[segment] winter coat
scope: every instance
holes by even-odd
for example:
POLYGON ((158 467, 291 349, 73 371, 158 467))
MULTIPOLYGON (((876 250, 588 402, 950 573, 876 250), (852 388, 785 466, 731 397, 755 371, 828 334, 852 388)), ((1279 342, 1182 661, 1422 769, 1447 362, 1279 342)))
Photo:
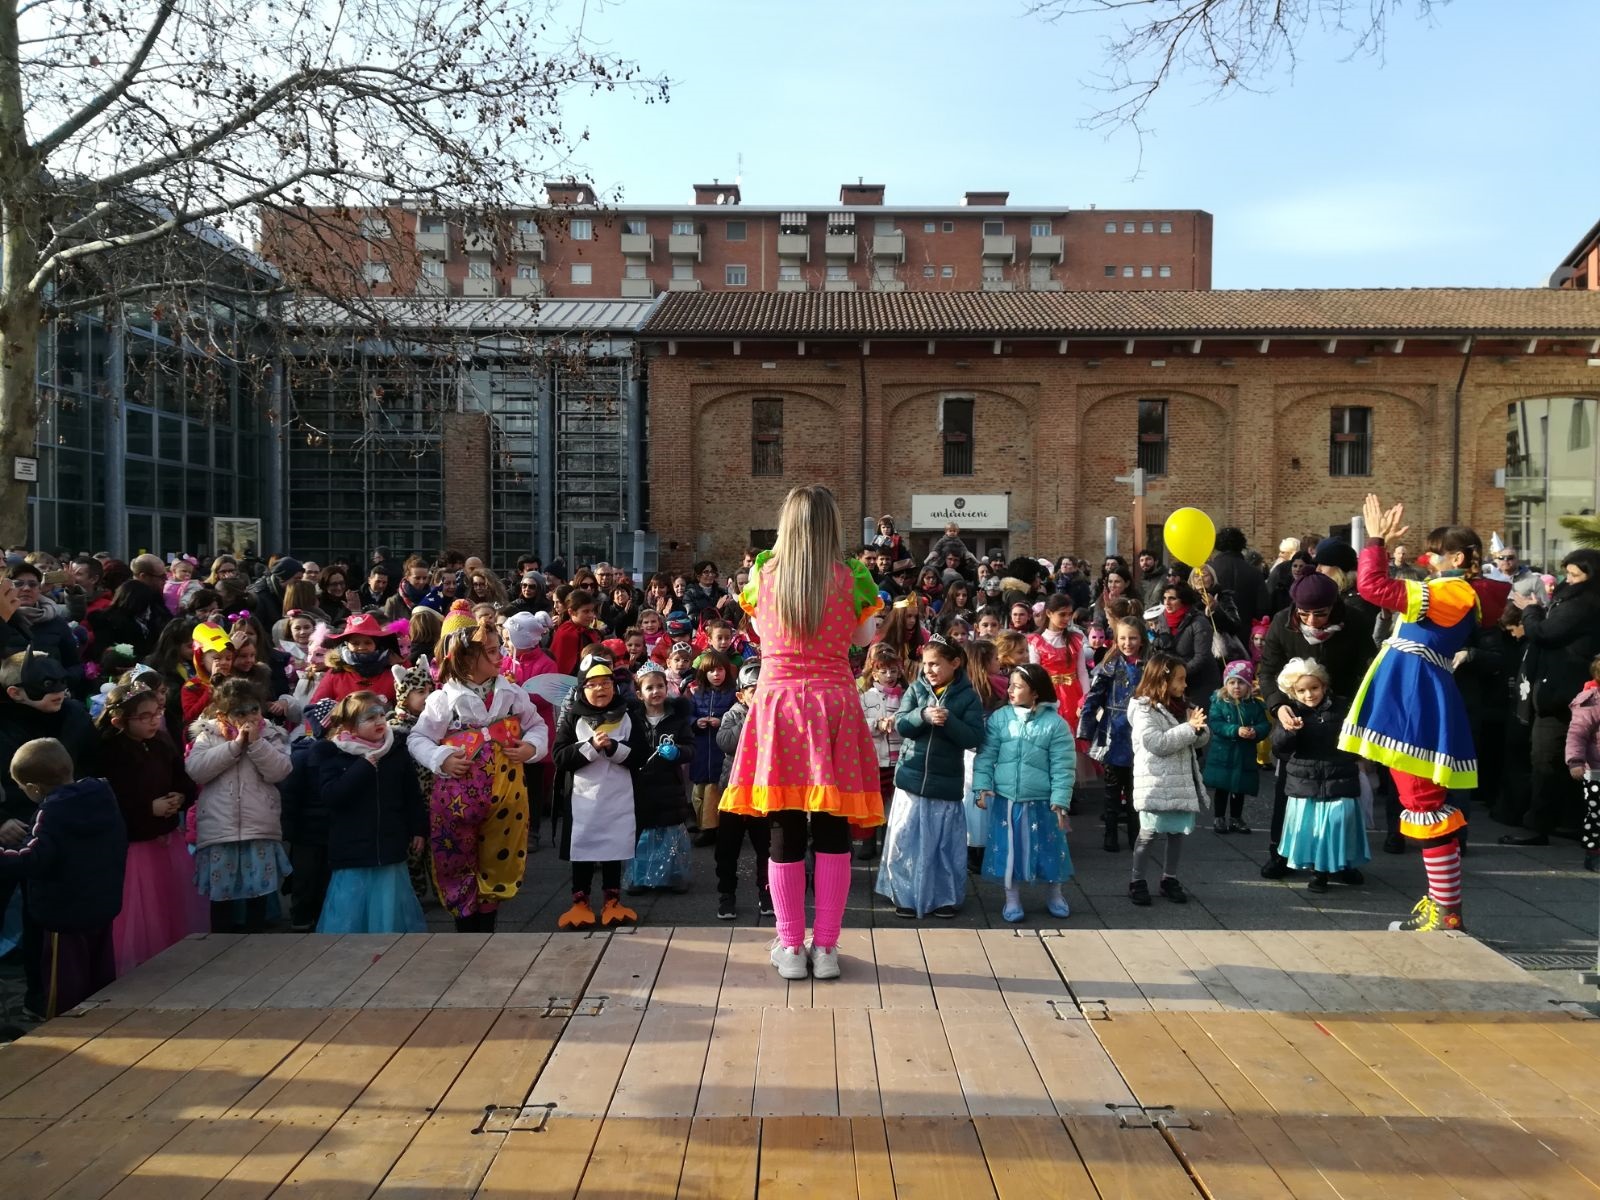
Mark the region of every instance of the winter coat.
POLYGON ((347 752, 332 740, 317 741, 311 751, 313 779, 328 812, 327 861, 331 870, 370 868, 406 862, 411 839, 427 834, 428 821, 415 768, 398 736, 375 766, 360 754, 347 752))
POLYGON ((1569 767, 1584 767, 1600 772, 1600 691, 1591 683, 1570 702, 1571 718, 1567 731, 1564 760, 1569 767))
POLYGON ((1071 803, 1076 757, 1072 733, 1052 702, 1041 702, 1032 709, 1022 709, 1008 703, 988 717, 982 748, 978 751, 973 768, 972 788, 975 793, 987 791, 1010 801, 1047 801, 1055 808, 1066 810, 1071 803))
POLYGON ((283 598, 286 584, 269 574, 255 581, 248 589, 245 603, 254 617, 259 620, 264 628, 269 629, 283 617, 283 598))
POLYGON ((1091 586, 1089 580, 1079 572, 1068 576, 1059 574, 1054 577, 1052 590, 1068 595, 1075 609, 1090 607, 1093 599, 1091 586))
POLYGON ((99 747, 99 769, 112 788, 123 816, 129 842, 135 843, 153 840, 178 829, 180 812, 164 818, 155 816, 151 809, 155 800, 173 792, 183 795, 185 808, 196 801, 200 790, 185 770, 183 754, 164 732, 158 732, 154 737, 140 741, 119 733, 101 740, 99 747))
POLYGON ((309 703, 314 703, 323 699, 330 699, 336 702, 359 691, 372 691, 392 705, 394 699, 394 681, 389 664, 381 665, 372 676, 363 675, 351 667, 342 664, 323 673, 311 695, 309 703))
POLYGON ((939 699, 925 679, 918 677, 903 694, 896 717, 896 728, 903 740, 895 774, 895 787, 922 798, 962 802, 966 783, 964 751, 978 749, 983 743, 986 720, 981 699, 963 673, 956 674, 939 699), (942 705, 949 714, 943 727, 928 724, 923 709, 942 705))
POLYGON ((702 686, 694 691, 689 700, 689 708, 694 737, 694 750, 690 764, 690 778, 696 784, 716 783, 721 775, 724 763, 724 754, 717 744, 716 727, 698 728, 694 723, 703 718, 722 718, 735 701, 737 692, 731 687, 720 690, 702 686))
MULTIPOLYGON (((327 845, 330 814, 318 783, 314 752, 321 743, 317 737, 305 737, 291 743, 291 772, 279 785, 283 840, 289 844, 313 847, 322 847, 327 845)), ((396 738, 405 736, 397 729, 396 738)))
POLYGON ((1490 717, 1499 721, 1507 692, 1508 674, 1514 657, 1509 644, 1514 640, 1497 625, 1473 631, 1466 649, 1466 656, 1454 671, 1453 676, 1467 712, 1469 724, 1477 732, 1490 717))
POLYGON ((1239 623, 1246 637, 1256 618, 1269 613, 1269 602, 1265 576, 1238 552, 1217 552, 1208 563, 1215 574, 1219 591, 1230 592, 1237 609, 1239 623))
POLYGON ((138 580, 132 580, 132 607, 125 608, 109 604, 97 610, 90 606, 86 616, 92 636, 93 654, 95 658, 112 645, 126 643, 132 647, 135 657, 142 660, 152 652, 163 628, 172 617, 159 592, 138 580))
POLYGON ((1101 760, 1109 766, 1128 767, 1133 766, 1134 756, 1127 708, 1142 676, 1143 662, 1130 662, 1118 656, 1102 662, 1094 671, 1081 713, 1077 736, 1091 746, 1105 746, 1105 752, 1101 760))
POLYGON ((708 588, 696 582, 687 586, 685 598, 685 607, 688 617, 698 625, 705 619, 710 619, 728 594, 720 584, 714 584, 708 588))
POLYGON ((1205 760, 1203 778, 1207 787, 1250 795, 1258 788, 1257 743, 1268 733, 1269 725, 1265 703, 1251 694, 1240 701, 1234 701, 1219 689, 1210 699, 1207 724, 1214 738, 1205 760), (1239 730, 1250 726, 1256 733, 1249 741, 1239 738, 1239 730))
MULTIPOLYGON (((1221 685, 1221 667, 1213 652, 1213 624, 1197 603, 1186 611, 1173 635, 1174 643, 1171 653, 1183 661, 1187 669, 1186 699, 1192 707, 1205 707, 1212 693, 1221 685)), ((1164 619, 1161 623, 1162 631, 1169 629, 1164 619)))
MULTIPOLYGON (((686 823, 691 812, 685 770, 694 736, 687 703, 681 700, 668 700, 664 716, 653 727, 641 704, 631 714, 641 733, 642 759, 634 779, 634 800, 636 824, 639 829, 663 828, 686 823), (669 739, 680 749, 677 758, 667 759, 658 755, 658 748, 669 739)), ((729 754, 724 765, 725 775, 733 756, 729 754)))
POLYGON ((645 757, 645 733, 631 705, 617 697, 607 710, 599 710, 580 699, 563 711, 556 734, 554 754, 556 768, 568 778, 571 787, 564 799, 562 856, 570 860, 595 862, 624 861, 634 856, 637 837, 633 780, 645 757), (596 751, 591 740, 599 725, 618 723, 609 751, 596 751))
MULTIPOLYGON (((750 711, 745 704, 736 700, 723 715, 715 736, 717 746, 724 756, 718 783, 725 789, 729 783, 744 724, 750 711)), ((690 728, 693 733, 691 719, 690 728)))
POLYGON ((575 676, 584 650, 602 640, 602 635, 594 627, 581 627, 569 620, 564 620, 553 627, 550 640, 550 653, 558 673, 575 676))
POLYGON ((1209 729, 1196 730, 1188 722, 1177 717, 1165 706, 1137 696, 1129 705, 1129 719, 1134 750, 1133 805, 1138 812, 1201 812, 1206 792, 1195 753, 1211 739, 1209 729))
POLYGON ((1600 579, 1575 586, 1565 583, 1558 586, 1548 611, 1535 606, 1523 611, 1524 637, 1529 646, 1526 673, 1531 685, 1531 698, 1534 715, 1567 717, 1569 704, 1589 680, 1589 664, 1600 650, 1600 579))
POLYGON ((17 848, 0 848, 0 880, 27 880, 26 898, 29 913, 44 930, 52 932, 92 931, 108 926, 121 911, 127 841, 122 815, 108 783, 91 777, 56 788, 41 803, 27 839, 17 848))
POLYGON ((521 729, 520 740, 535 747, 531 763, 545 758, 550 748, 550 731, 535 708, 529 695, 502 677, 497 677, 487 707, 473 690, 454 680, 446 683, 427 697, 423 710, 406 741, 406 749, 417 763, 437 776, 445 761, 457 752, 457 747, 444 743, 447 735, 466 729, 481 731, 505 718, 517 718, 521 729))
POLYGON ((97 773, 99 739, 87 710, 81 702, 67 697, 58 713, 51 714, 14 702, 0 694, 0 794, 0 823, 14 819, 30 825, 38 809, 11 777, 8 766, 16 752, 25 742, 40 738, 55 738, 65 746, 72 758, 79 778, 97 773))
POLYGON ((1369 629, 1363 629, 1352 617, 1346 601, 1335 601, 1329 622, 1343 627, 1325 641, 1317 643, 1308 642, 1295 622, 1293 606, 1274 615, 1266 633, 1257 674, 1269 713, 1291 702, 1291 698, 1278 689, 1277 677, 1292 658, 1309 658, 1322 664, 1330 673, 1332 694, 1351 696, 1356 693, 1377 650, 1369 629))
POLYGON ((1288 702, 1303 723, 1299 731, 1277 726, 1272 733, 1271 743, 1274 756, 1285 765, 1285 795, 1312 800, 1338 800, 1358 797, 1360 793, 1358 758, 1352 753, 1338 749, 1341 726, 1351 703, 1345 699, 1327 693, 1317 709, 1308 709, 1297 701, 1288 702))
MULTIPOLYGON (((83 692, 84 674, 77 641, 66 617, 66 608, 51 604, 51 615, 34 622, 19 612, 10 621, 0 625, 0 636, 4 637, 6 656, 30 649, 47 654, 63 667, 74 694, 83 692)), ((116 643, 105 643, 103 650, 116 643)))
POLYGON ((875 685, 861 693, 864 715, 873 740, 879 768, 886 768, 893 765, 898 757, 902 740, 892 721, 888 732, 880 731, 878 721, 896 716, 900 696, 891 700, 875 685))
POLYGON ((246 842, 260 839, 276 841, 282 840, 281 799, 276 784, 289 776, 292 766, 286 733, 265 721, 260 726, 261 736, 246 745, 228 738, 218 720, 203 717, 191 727, 192 742, 185 767, 200 790, 196 808, 195 847, 199 850, 217 844, 246 842))

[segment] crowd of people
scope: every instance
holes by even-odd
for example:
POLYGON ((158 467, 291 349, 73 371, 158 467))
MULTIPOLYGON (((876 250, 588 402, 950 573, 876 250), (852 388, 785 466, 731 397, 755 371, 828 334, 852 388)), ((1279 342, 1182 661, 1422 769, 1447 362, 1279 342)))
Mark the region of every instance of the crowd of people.
POLYGON ((0 753, 7 765, 0 807, 0 915, 18 893, 30 1009, 50 1016, 193 931, 261 930, 280 918, 299 931, 398 932, 424 929, 423 904, 438 904, 461 930, 487 931, 522 884, 527 856, 548 843, 572 864, 572 900, 561 929, 635 922, 628 895, 690 886, 695 848, 713 849, 716 917, 737 918, 739 862, 747 842, 755 858, 756 908, 776 923, 773 964, 784 977, 833 977, 852 860, 876 860, 875 887, 905 920, 954 917, 975 873, 1002 884, 1008 922, 1040 909, 1066 919, 1071 823, 1087 781, 1103 781, 1103 850, 1130 850, 1129 903, 1187 902, 1179 871, 1184 843, 1208 816, 1217 836, 1251 835, 1243 804, 1270 776, 1274 800, 1261 874, 1305 873, 1309 891, 1360 885, 1372 826, 1388 852, 1420 849, 1429 891, 1400 929, 1462 928, 1459 857, 1474 806, 1524 831, 1504 839, 1527 845, 1574 835, 1591 871, 1600 861, 1600 551, 1574 550, 1551 579, 1460 526, 1433 530, 1418 554, 1404 548, 1403 509, 1368 504, 1365 547, 1332 538, 1285 538, 1269 563, 1228 527, 1204 564, 1165 563, 1150 549, 1127 560, 980 556, 953 525, 919 557, 887 515, 869 545, 846 547, 831 493, 799 487, 784 504, 775 549, 638 579, 619 567, 519 559, 507 579, 479 558, 373 555, 366 564, 222 555, 212 559, 11 553, 0 585, 0 753))

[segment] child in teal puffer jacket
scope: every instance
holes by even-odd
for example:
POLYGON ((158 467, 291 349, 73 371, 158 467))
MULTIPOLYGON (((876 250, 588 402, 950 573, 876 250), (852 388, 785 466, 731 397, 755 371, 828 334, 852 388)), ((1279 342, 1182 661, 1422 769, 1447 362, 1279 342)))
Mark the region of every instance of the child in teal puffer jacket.
POLYGON ((902 740, 895 775, 896 792, 889 813, 876 890, 892 901, 898 916, 909 920, 930 913, 941 918, 954 918, 965 899, 967 878, 964 751, 982 745, 985 718, 981 700, 967 678, 962 649, 936 636, 920 649, 921 675, 903 694, 895 721, 902 740))
POLYGON ((1215 832, 1251 834, 1250 826, 1242 819, 1245 796, 1254 796, 1258 788, 1257 744, 1268 729, 1268 713, 1262 700, 1254 695, 1255 675, 1251 662, 1240 660, 1226 664, 1223 687, 1211 696, 1206 720, 1213 739, 1203 767, 1203 783, 1213 791, 1215 832))
POLYGON ((1007 705, 989 716, 984 743, 974 766, 973 785, 979 805, 990 810, 983 874, 1003 882, 1005 889, 1004 919, 1015 924, 1024 918, 1019 883, 1040 881, 1050 884, 1046 902, 1050 914, 1062 919, 1071 913, 1059 885, 1074 874, 1065 835, 1071 830, 1068 812, 1074 783, 1075 748, 1071 732, 1057 710, 1056 693, 1049 675, 1039 664, 1024 664, 1012 671, 1007 705))

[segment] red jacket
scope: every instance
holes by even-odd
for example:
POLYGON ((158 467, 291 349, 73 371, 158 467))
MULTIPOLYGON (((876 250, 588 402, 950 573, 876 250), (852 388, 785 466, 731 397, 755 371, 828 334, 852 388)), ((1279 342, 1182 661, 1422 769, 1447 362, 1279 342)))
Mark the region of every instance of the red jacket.
POLYGON ((570 620, 565 620, 555 626, 551 636, 550 654, 554 661, 557 673, 575 675, 584 650, 602 641, 602 635, 592 627, 580 627, 570 620))

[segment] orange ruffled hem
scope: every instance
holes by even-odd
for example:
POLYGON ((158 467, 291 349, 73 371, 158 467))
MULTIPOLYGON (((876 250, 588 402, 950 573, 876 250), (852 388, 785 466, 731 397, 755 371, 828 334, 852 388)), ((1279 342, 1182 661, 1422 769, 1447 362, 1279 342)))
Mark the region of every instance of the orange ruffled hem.
POLYGON ((845 817, 855 825, 866 828, 884 824, 881 792, 877 790, 857 792, 845 791, 833 785, 774 786, 770 785, 731 785, 723 792, 718 809, 747 816, 764 816, 780 811, 821 812, 845 817))

